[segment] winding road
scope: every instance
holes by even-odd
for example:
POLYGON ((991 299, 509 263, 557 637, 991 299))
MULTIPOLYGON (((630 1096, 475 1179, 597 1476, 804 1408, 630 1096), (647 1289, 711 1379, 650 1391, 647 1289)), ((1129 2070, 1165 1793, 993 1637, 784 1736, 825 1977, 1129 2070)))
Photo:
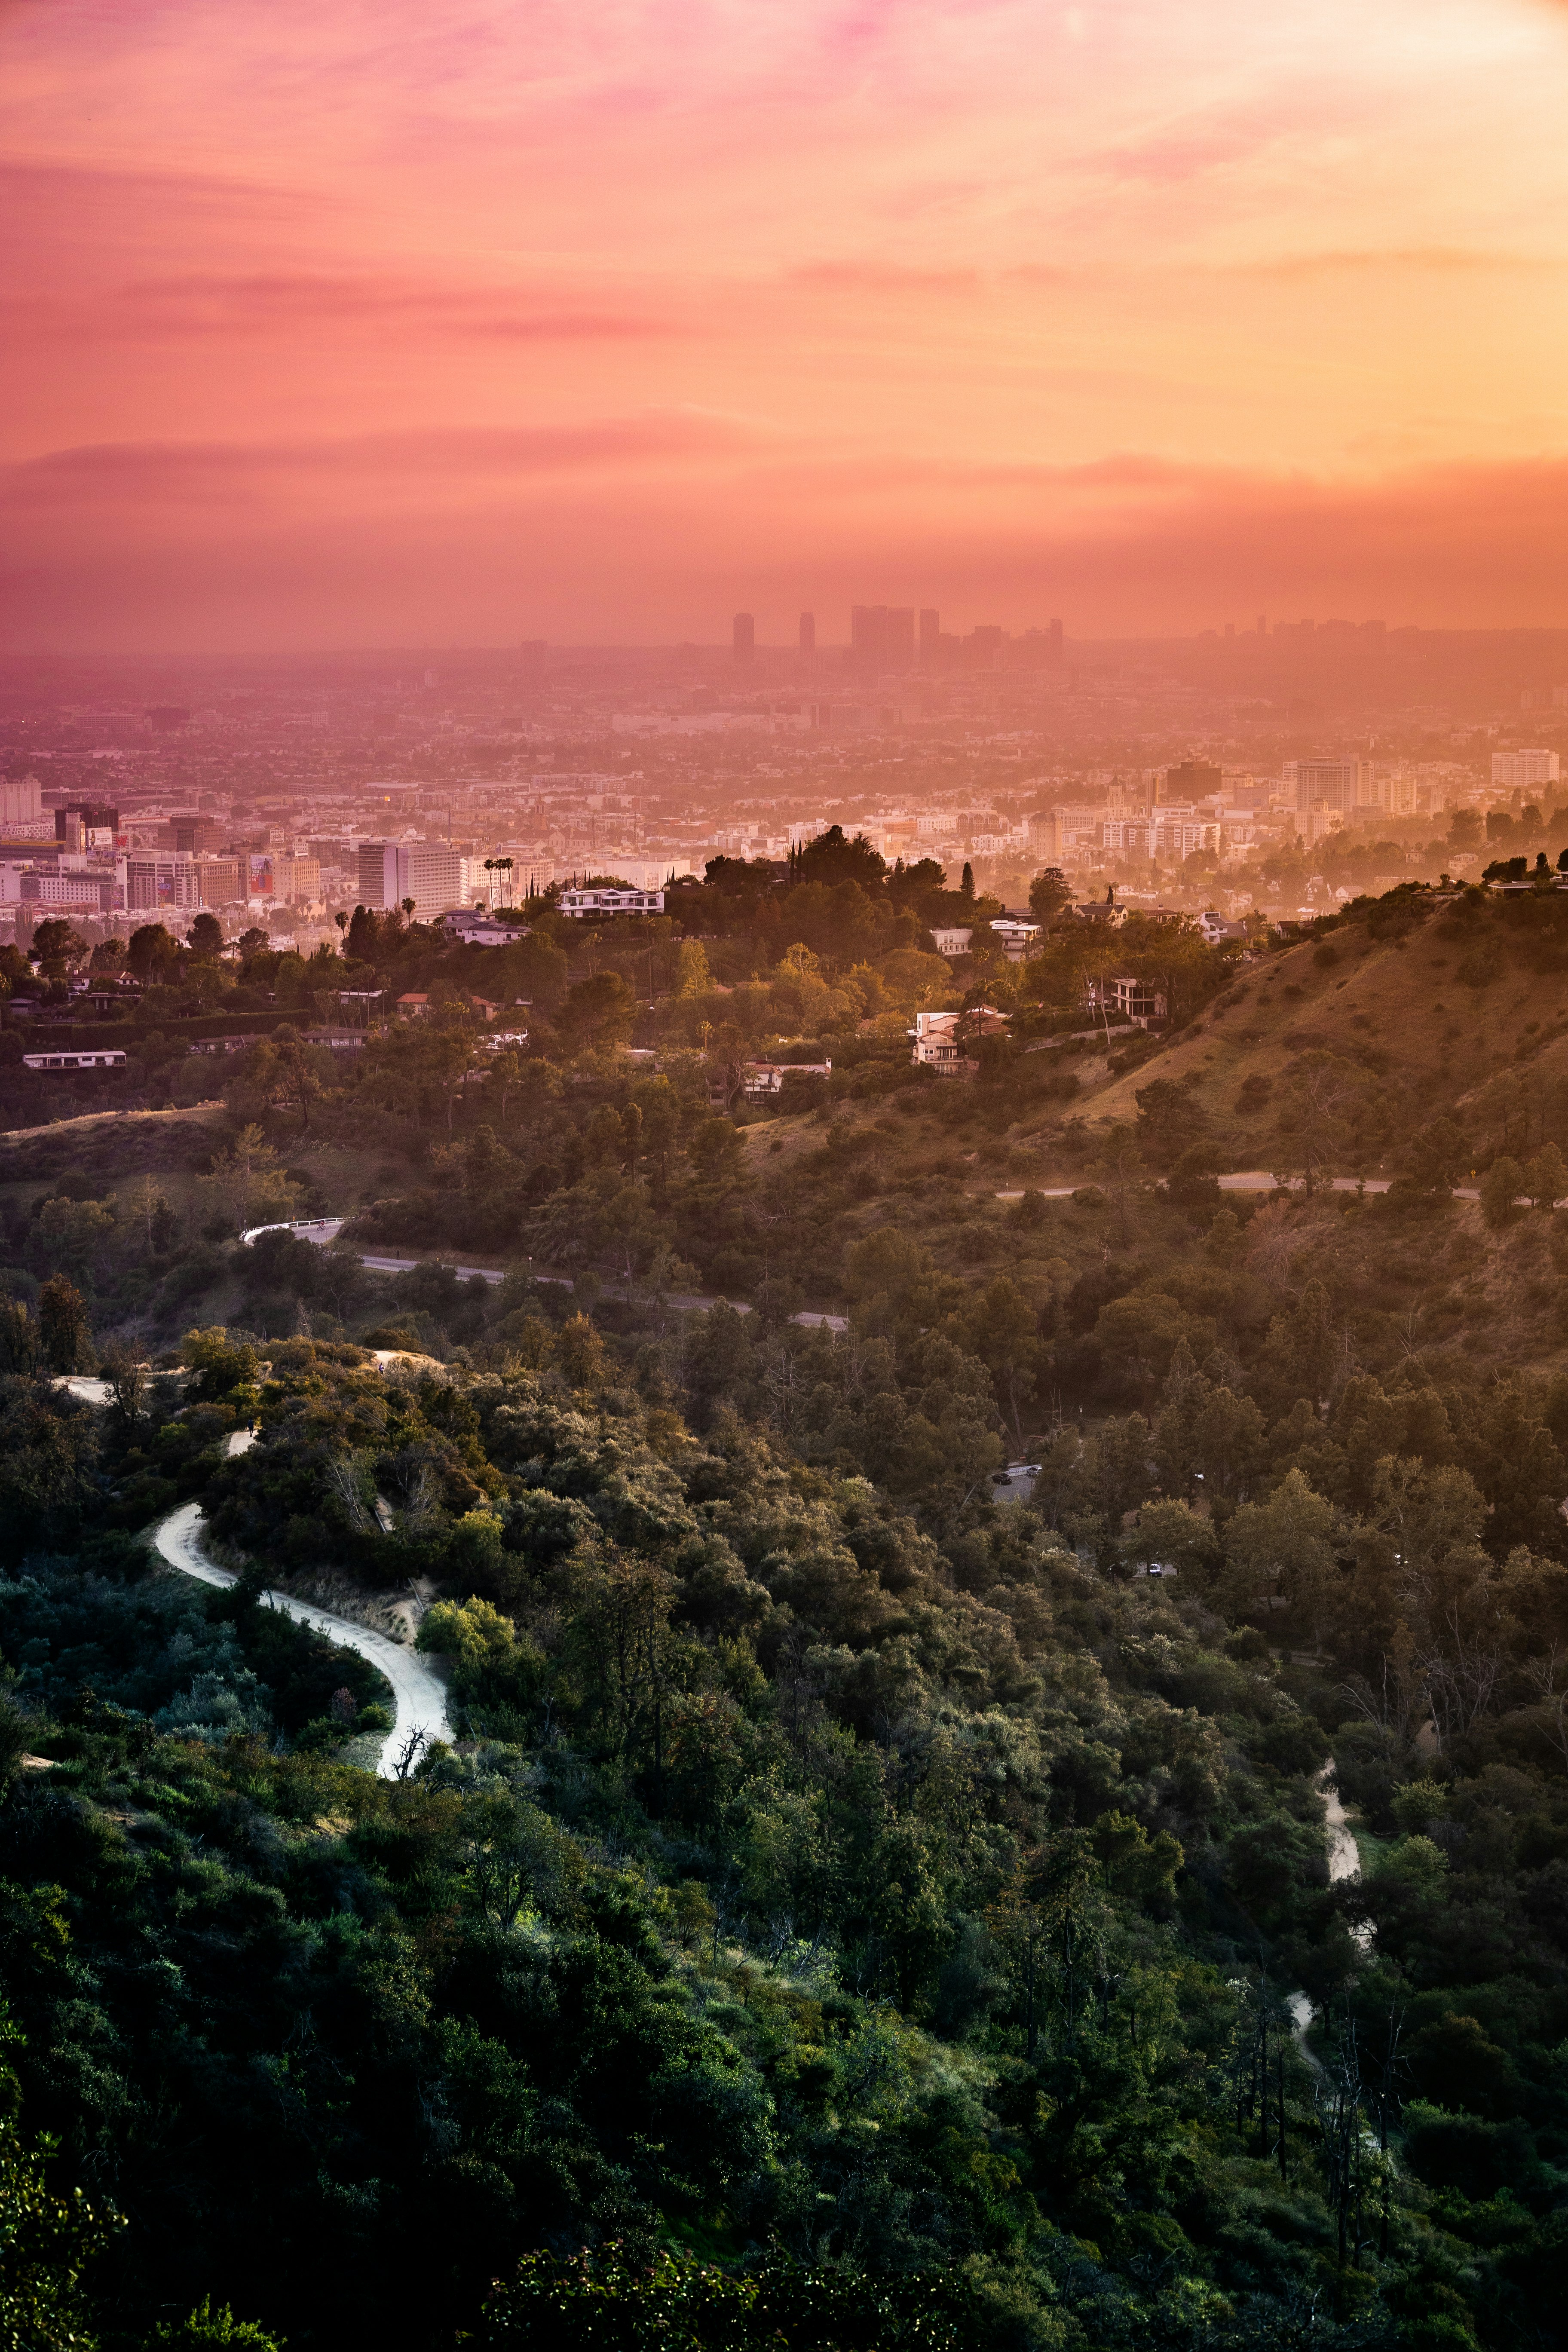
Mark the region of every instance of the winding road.
MULTIPOLYGON (((263 1233, 286 1230, 300 1239, 325 1247, 334 1242, 347 1221, 342 1218, 297 1220, 264 1224, 241 1232, 240 1244, 250 1244, 263 1233)), ((412 1272, 424 1263, 448 1264, 445 1259, 428 1260, 370 1253, 360 1255, 359 1262, 370 1271, 393 1274, 412 1272)), ((805 1309, 788 1318, 797 1325, 842 1332, 847 1329, 847 1318, 805 1309)), ((679 1294, 666 1296, 661 1303, 679 1311, 706 1311, 721 1302, 713 1296, 679 1294)), ((461 1278, 482 1280, 489 1286, 500 1286, 506 1278, 505 1269, 455 1264, 451 1270, 461 1278)), ((537 1273, 530 1278, 554 1286, 574 1288, 572 1276, 537 1273)), ((744 1300, 723 1301, 738 1315, 747 1316, 753 1310, 744 1300)), ((605 1296, 630 1299, 630 1292, 607 1284, 605 1296)))
MULTIPOLYGON (((268 1602, 297 1622, 366 1658, 384 1675, 395 1694, 395 1726, 384 1743, 376 1769, 381 1778, 396 1779, 398 1762, 415 1734, 423 1734, 425 1744, 454 1737, 447 1715, 445 1687, 431 1661, 381 1633, 279 1591, 265 1595, 268 1602)), ((175 1510, 154 1528, 153 1544, 166 1564, 212 1587, 232 1587, 237 1577, 208 1561, 201 1547, 202 1508, 194 1501, 175 1510)), ((246 1451, 254 1441, 250 1432, 235 1432, 227 1447, 231 1454, 246 1451)))

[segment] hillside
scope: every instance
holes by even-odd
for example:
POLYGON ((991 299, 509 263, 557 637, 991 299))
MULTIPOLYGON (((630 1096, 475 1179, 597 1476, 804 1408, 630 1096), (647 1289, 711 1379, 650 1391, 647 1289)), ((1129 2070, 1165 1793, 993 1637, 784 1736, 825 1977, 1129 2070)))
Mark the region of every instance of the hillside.
POLYGON ((461 1085, 454 1024, 395 1036, 309 1090, 271 1045, 234 1059, 221 1106, 60 1124, 0 1148, 6 1256, 0 1358, 0 1933, 23 2125, 0 2148, 126 2215, 77 2316, 108 2352, 142 2352, 153 2319, 214 2294, 301 2352, 365 2328, 437 2352, 458 2328, 509 2352, 575 2312, 682 2311, 700 2346, 877 2352, 896 2336, 982 2352, 1247 2352, 1300 2339, 1343 2352, 1500 2352, 1548 2343, 1568 2197, 1568 1265, 1559 905, 1399 896, 1237 973, 1204 962, 1196 1013, 1170 1036, 1064 1045, 1025 967, 1016 1036, 960 1084, 913 1070, 899 1021, 839 1006, 833 1078, 783 1112, 717 1112, 710 1064, 676 1042, 653 1070, 603 1039, 542 1050, 461 1085), (293 1635, 260 1596, 276 1580, 363 1607, 394 1591, 429 1601, 418 1640, 447 1667, 455 1737, 396 1782, 355 1769, 384 1715, 376 1685, 293 1635), (242 1580, 213 1593, 164 1569, 148 1533, 193 1502, 242 1580), (334 1245, 238 1231, 303 1203, 345 1215, 334 1245), (1237 1166, 1312 1177, 1281 1192, 1223 1192, 1237 1166), (102 1365, 109 1402, 86 1404, 58 1377, 102 1365), (1383 1166, 1389 1192, 1331 1191, 1324 1179, 1383 1166), (1348 1812, 1331 1872, 1325 1772, 1348 1812), (410 2285, 400 2254, 424 2238, 439 2247, 410 2285))

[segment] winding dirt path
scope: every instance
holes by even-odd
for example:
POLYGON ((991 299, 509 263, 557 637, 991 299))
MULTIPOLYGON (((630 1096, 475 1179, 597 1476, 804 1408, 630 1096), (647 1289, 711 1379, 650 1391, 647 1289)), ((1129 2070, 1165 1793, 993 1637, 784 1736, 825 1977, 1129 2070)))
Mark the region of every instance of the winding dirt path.
MULTIPOLYGON (((1316 1778, 1314 1785, 1323 1806, 1329 1851, 1328 1861, 1330 1885, 1359 1877, 1361 1871, 1360 1853, 1333 1777, 1332 1759, 1316 1778)), ((1315 2073, 1322 2070, 1305 2039, 1314 2016, 1313 2005, 1306 1992, 1299 1990, 1287 1996, 1286 2005, 1293 2020, 1293 2035, 1300 2052, 1315 2073)), ((1354 1938, 1363 1950, 1370 1947, 1373 1930, 1364 1922, 1352 1930, 1354 1938)))
MULTIPOLYGON (((384 1742, 376 1769, 381 1778, 396 1778, 396 1762, 413 1734, 423 1731, 426 1741, 450 1740, 454 1735, 447 1717, 445 1687, 430 1661, 381 1633, 279 1591, 266 1595, 270 1604, 333 1642, 367 1658, 385 1677, 395 1694, 395 1725, 384 1742)), ((206 1559, 200 1542, 204 1515, 199 1504, 192 1501, 172 1513, 154 1529, 153 1543, 163 1559, 180 1571, 216 1588, 233 1586, 237 1576, 206 1559)), ((228 1441, 231 1454, 245 1451, 253 1441, 249 1432, 236 1432, 228 1441)))

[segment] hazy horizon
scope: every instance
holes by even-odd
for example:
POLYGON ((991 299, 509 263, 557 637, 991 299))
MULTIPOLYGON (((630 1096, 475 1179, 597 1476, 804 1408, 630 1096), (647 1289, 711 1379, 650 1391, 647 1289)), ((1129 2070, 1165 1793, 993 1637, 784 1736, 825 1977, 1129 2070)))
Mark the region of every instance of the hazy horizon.
POLYGON ((1178 635, 1267 612, 1456 627, 1557 625, 1568 613, 1552 547, 1568 510, 1568 446, 1552 393, 1563 346, 1561 115, 1568 86, 1568 10, 1536 0, 1187 11, 1033 5, 679 12, 651 5, 600 16, 288 6, 254 20, 196 0, 121 9, 12 7, 4 16, 9 241, 3 644, 15 651, 291 652, 399 643, 721 641, 732 611, 830 615, 858 601, 918 604, 1017 630, 1062 613, 1079 638, 1178 635))

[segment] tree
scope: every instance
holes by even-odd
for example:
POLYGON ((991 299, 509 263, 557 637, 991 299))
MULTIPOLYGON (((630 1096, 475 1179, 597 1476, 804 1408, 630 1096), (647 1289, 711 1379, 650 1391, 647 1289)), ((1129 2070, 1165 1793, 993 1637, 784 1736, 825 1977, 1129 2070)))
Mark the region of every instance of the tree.
MULTIPOLYGON (((96 2335, 90 2332, 84 2275, 106 2247, 111 2232, 124 2226, 120 2215, 90 2206, 79 2189, 62 2196, 47 2184, 42 2152, 24 2146, 13 2115, 0 2119, 0 2345, 23 2352, 94 2352, 96 2335)), ((15 2097, 15 2077, 0 2084, 15 2097)))
POLYGON ((1394 1164, 1397 1171, 1390 1191, 1401 1198, 1426 1198, 1450 1193, 1459 1180, 1470 1152, 1463 1131, 1450 1116, 1442 1115, 1418 1128, 1397 1150, 1394 1164))
POLYGON ((125 1426, 132 1429, 142 1415, 147 1387, 146 1369, 133 1346, 117 1340, 104 1350, 99 1370, 110 1387, 112 1404, 125 1426))
POLYGON ((798 884, 815 883, 834 886, 848 882, 871 891, 879 888, 888 869, 884 859, 862 833, 847 839, 841 826, 836 824, 801 847, 795 855, 792 880, 798 884))
POLYGON ((202 1181, 209 1198, 229 1232, 240 1231, 257 1223, 286 1222, 295 1214, 299 1190, 280 1168, 277 1153, 258 1125, 248 1123, 240 1132, 228 1152, 216 1155, 209 1173, 202 1181))
POLYGON ((711 985, 711 976, 705 950, 700 941, 688 939, 681 941, 677 956, 674 992, 676 999, 690 1000, 706 993, 711 985))
POLYGON ((1278 1174, 1300 1177, 1307 1192, 1314 1192, 1330 1174, 1347 1148, 1348 1131, 1346 1115, 1353 1097, 1364 1084, 1358 1068, 1326 1050, 1316 1047, 1302 1054, 1287 1072, 1280 1097, 1274 1163, 1278 1174))
POLYGON ((1518 1199, 1525 1185, 1525 1172, 1517 1161, 1506 1154, 1495 1160, 1480 1180, 1479 1190, 1483 1216, 1489 1227, 1496 1229, 1510 1222, 1516 1213, 1518 1199))
POLYGON ((1071 902, 1072 893, 1064 873, 1058 867, 1048 867, 1036 876, 1029 886, 1028 901, 1031 911, 1047 935, 1054 919, 1071 902))
POLYGON ((143 925, 132 931, 127 950, 127 961, 133 976, 145 983, 163 982, 178 965, 180 952, 177 942, 160 921, 143 925))
POLYGON ((973 901, 975 897, 975 887, 972 865, 966 860, 963 866, 960 884, 960 895, 966 900, 973 901))
POLYGON ((625 1043, 631 1035, 637 1015, 637 1000, 627 982, 618 973, 605 971, 578 982, 569 990, 556 1014, 556 1026, 568 1051, 576 1054, 604 1049, 625 1043))
POLYGON ((39 1367, 42 1343, 41 1333, 23 1299, 0 1300, 0 1372, 25 1378, 34 1378, 39 1367))
POLYGON ((1279 1597, 1303 1620, 1314 1638, 1331 1590, 1335 1557, 1333 1505, 1313 1490, 1299 1468, 1292 1467, 1266 1503, 1240 1505, 1226 1525, 1225 1538, 1230 1601, 1241 1613, 1273 1595, 1279 1597))
POLYGON ((74 1286, 63 1275, 56 1275, 43 1286, 38 1302, 39 1336, 44 1360, 51 1371, 61 1376, 85 1370, 89 1360, 89 1327, 86 1302, 74 1286))
POLYGON ((42 976, 47 979, 62 979, 69 969, 85 959, 89 951, 89 942, 68 921, 61 919, 48 919, 37 924, 34 932, 32 952, 38 961, 42 976))
POLYGON ((1134 1127, 1124 1123, 1113 1123, 1101 1134, 1094 1172, 1117 1203, 1121 1243, 1125 1247, 1130 1240, 1129 1199, 1144 1170, 1134 1127))
POLYGON ((271 1042, 275 1059, 277 1093, 281 1101, 300 1114, 301 1129, 308 1129, 310 1102, 320 1099, 325 1091, 316 1066, 316 1055, 292 1026, 285 1024, 276 1032, 271 1042))
POLYGON ((253 2322, 237 2319, 226 2304, 215 2310, 209 2296, 181 2322, 161 2326, 150 2341, 158 2352, 207 2352, 207 2347, 239 2347, 242 2352, 285 2352, 280 2340, 253 2322))
POLYGON ((1524 1171, 1522 1188, 1536 1209, 1551 1211, 1568 1192, 1568 1164, 1556 1144, 1547 1143, 1529 1162, 1524 1171))
POLYGON ((194 954, 201 958, 216 958, 224 948, 224 938, 222 925, 216 914, 205 909, 196 915, 187 933, 187 940, 194 954))

